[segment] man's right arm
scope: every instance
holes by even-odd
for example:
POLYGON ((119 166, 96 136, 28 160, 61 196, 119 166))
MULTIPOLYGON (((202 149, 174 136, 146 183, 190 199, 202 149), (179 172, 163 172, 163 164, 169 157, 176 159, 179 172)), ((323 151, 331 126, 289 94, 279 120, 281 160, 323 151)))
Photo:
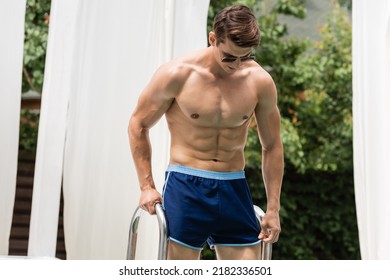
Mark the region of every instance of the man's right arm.
POLYGON ((130 119, 128 129, 129 138, 131 151, 136 170, 141 191, 139 206, 151 214, 155 213, 154 204, 161 201, 161 195, 157 191, 154 182, 152 173, 151 160, 152 153, 149 135, 149 130, 165 113, 171 105, 178 91, 178 86, 180 82, 174 67, 170 63, 160 67, 156 72, 147 86, 140 95, 137 105, 130 119))
POLYGON ((277 94, 276 87, 270 75, 265 73, 259 81, 259 87, 258 97, 259 101, 255 111, 256 123, 257 121, 258 132, 262 147, 262 168, 263 178, 265 186, 267 199, 267 207, 265 215, 262 221, 262 230, 259 236, 264 242, 277 242, 281 230, 279 218, 280 200, 280 196, 284 169, 283 146, 280 131, 280 114, 277 105, 277 94))

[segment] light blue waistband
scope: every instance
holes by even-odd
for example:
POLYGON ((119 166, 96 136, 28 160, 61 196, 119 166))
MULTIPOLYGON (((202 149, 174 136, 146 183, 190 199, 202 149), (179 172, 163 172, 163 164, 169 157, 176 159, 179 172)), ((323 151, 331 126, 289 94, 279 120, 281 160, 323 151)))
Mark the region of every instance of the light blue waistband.
POLYGON ((205 178, 211 179, 222 180, 226 180, 245 179, 245 172, 243 171, 225 172, 221 172, 211 171, 193 168, 188 167, 180 165, 169 165, 167 169, 168 172, 176 172, 189 175, 205 178))

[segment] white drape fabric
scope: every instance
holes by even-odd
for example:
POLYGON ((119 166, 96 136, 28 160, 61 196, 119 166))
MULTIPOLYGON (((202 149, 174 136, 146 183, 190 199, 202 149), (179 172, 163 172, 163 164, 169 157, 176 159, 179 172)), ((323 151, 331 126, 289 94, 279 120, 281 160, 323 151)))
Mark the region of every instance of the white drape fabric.
POLYGON ((390 193, 390 111, 390 0, 376 0, 372 1, 358 0, 353 2, 353 85, 354 147, 354 170, 356 203, 361 253, 362 259, 390 259, 390 205, 389 201, 390 193))
POLYGON ((41 102, 41 110, 34 180, 34 185, 29 237, 28 256, 39 257, 44 256, 55 257, 57 234, 63 166, 63 161, 70 93, 72 89, 72 79, 74 75, 72 67, 74 63, 72 59, 74 51, 74 33, 76 28, 77 2, 73 1, 52 1, 51 8, 51 18, 46 59, 44 84, 41 102), (68 8, 73 7, 73 11, 68 8))
MULTIPOLYGON (((64 224, 67 259, 124 259, 126 255, 130 220, 137 205, 140 193, 128 143, 127 128, 129 118, 136 104, 139 95, 159 65, 182 53, 206 47, 206 23, 209 0, 145 0, 141 1, 117 0, 52 0, 51 18, 40 124, 34 191, 33 212, 30 235, 29 256, 54 256, 54 251, 58 214, 58 205, 61 183, 63 179, 64 203, 64 224)), ((169 154, 169 137, 164 118, 151 131, 154 179, 161 190, 169 154)), ((156 217, 147 217, 140 225, 137 259, 155 259, 157 254, 158 230, 156 217)))
POLYGON ((8 255, 8 248, 15 196, 18 152, 21 93, 23 58, 24 25, 25 17, 25 0, 12 1, 6 0, 0 0, 0 32, 1 36, 0 53, 0 154, 0 255, 8 255))

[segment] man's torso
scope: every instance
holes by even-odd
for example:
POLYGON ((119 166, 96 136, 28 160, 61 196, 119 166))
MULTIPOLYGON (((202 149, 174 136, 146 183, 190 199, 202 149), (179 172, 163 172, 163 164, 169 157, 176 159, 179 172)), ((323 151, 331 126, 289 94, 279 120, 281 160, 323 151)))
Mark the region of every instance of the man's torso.
POLYGON ((259 66, 253 62, 247 66, 233 73, 227 77, 215 77, 208 69, 190 61, 181 65, 186 74, 183 86, 166 114, 166 118, 168 123, 171 135, 171 164, 178 164, 201 169, 217 171, 233 171, 242 170, 245 164, 244 151, 249 124, 258 100, 253 80, 254 68, 259 66))

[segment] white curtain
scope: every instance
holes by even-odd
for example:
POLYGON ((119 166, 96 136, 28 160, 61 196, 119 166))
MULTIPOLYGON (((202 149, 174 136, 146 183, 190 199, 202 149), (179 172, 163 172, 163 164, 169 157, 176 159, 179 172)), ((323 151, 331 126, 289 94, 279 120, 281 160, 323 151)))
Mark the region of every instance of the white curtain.
POLYGON ((1 36, 0 53, 0 154, 0 255, 8 255, 9 240, 15 196, 18 152, 21 93, 23 54, 24 26, 25 16, 25 0, 12 1, 8 0, 0 0, 0 32, 1 36))
MULTIPOLYGON (((131 217, 138 203, 140 191, 129 149, 127 130, 128 121, 140 93, 158 66, 173 57, 188 51, 206 47, 206 22, 209 0, 145 0, 141 1, 117 0, 52 0, 51 19, 40 125, 34 190, 33 211, 30 234, 29 255, 54 256, 61 180, 63 180, 64 198, 64 224, 67 259, 124 259, 126 255, 128 234, 131 217)), ((168 159, 169 137, 164 119, 151 130, 151 139, 153 147, 153 167, 156 184, 161 188, 168 159)), ((139 258, 152 259, 157 255, 158 230, 155 217, 146 217, 141 228, 137 250, 139 258)))
POLYGON ((361 253, 362 259, 390 259, 390 152, 390 27, 390 0, 376 0, 372 1, 356 0, 353 4, 353 91, 354 139, 354 170, 356 203, 361 253))

